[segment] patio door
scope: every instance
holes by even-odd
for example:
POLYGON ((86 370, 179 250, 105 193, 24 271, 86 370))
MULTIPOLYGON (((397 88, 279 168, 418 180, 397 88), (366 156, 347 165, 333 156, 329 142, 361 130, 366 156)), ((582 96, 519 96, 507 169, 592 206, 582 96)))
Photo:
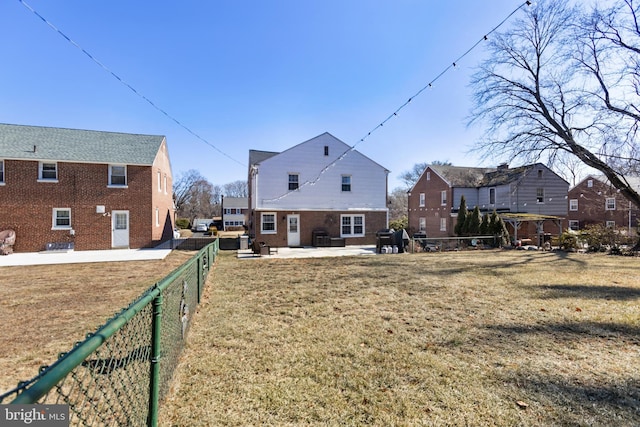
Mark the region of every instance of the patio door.
POLYGON ((297 214, 288 214, 287 217, 287 242, 289 247, 300 246, 300 237, 299 222, 300 216, 297 214))
POLYGON ((129 248, 129 211, 112 211, 112 248, 129 248))

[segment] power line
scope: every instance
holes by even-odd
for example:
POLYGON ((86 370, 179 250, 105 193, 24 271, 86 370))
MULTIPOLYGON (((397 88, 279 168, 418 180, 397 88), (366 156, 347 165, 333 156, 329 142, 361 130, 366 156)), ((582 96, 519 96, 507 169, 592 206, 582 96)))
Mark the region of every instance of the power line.
MULTIPOLYGON (((490 35, 496 31, 503 25, 516 13, 525 6, 531 6, 532 2, 527 0, 515 9, 502 20, 499 24, 494 27, 449 65, 442 70, 437 76, 419 90, 391 114, 371 130, 357 142, 333 161, 323 168, 315 178, 316 179, 306 181, 297 188, 300 188, 309 185, 313 185, 318 182, 323 174, 337 163, 343 159, 351 152, 355 150, 356 146, 364 142, 370 136, 384 126, 388 122, 395 117, 415 99, 421 95, 427 89, 433 87, 434 83, 453 68, 457 67, 462 60, 484 41, 487 41, 490 35)), ((267 199, 264 201, 271 202, 280 200, 295 191, 289 191, 280 196, 272 199, 267 199)))
POLYGON ((229 159, 241 165, 246 167, 246 165, 232 157, 204 138, 192 130, 166 111, 160 107, 122 78, 94 56, 72 39, 39 13, 23 0, 17 0, 24 6, 39 18, 47 25, 84 54, 95 63, 139 97, 145 101, 158 111, 195 137, 229 159))

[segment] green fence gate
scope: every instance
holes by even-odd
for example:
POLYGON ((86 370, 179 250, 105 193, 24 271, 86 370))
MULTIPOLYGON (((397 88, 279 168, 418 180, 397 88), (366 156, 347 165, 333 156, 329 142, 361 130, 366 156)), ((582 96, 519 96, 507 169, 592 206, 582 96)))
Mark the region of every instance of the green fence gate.
POLYGON ((70 425, 91 426, 157 426, 158 403, 167 392, 188 332, 191 319, 200 300, 206 279, 219 251, 219 245, 217 240, 199 251, 194 257, 143 293, 138 299, 76 345, 68 353, 63 353, 55 363, 42 369, 37 376, 0 397, 0 401, 13 397, 12 404, 68 404, 70 409, 70 425))

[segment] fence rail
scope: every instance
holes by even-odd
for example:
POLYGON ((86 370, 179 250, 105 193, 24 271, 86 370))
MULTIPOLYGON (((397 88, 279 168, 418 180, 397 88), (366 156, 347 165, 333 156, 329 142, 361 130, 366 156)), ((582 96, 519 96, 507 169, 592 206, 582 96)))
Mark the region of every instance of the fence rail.
POLYGON ((87 426, 125 426, 140 425, 157 426, 158 404, 165 395, 178 362, 195 308, 199 304, 206 279, 219 251, 219 244, 217 240, 198 251, 195 256, 144 292, 140 297, 66 353, 61 354, 56 362, 45 368, 34 378, 21 384, 15 389, 0 396, 0 401, 14 397, 10 404, 68 404, 70 409, 70 425, 87 426))

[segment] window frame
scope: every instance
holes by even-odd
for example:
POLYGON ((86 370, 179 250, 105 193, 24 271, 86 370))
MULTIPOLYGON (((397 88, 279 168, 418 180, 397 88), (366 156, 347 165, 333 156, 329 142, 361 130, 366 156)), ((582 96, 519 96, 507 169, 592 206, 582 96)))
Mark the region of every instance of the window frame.
POLYGON ((616 224, 615 221, 611 220, 606 220, 605 223, 605 227, 608 228, 614 229, 616 228, 616 224))
POLYGON ((260 214, 260 222, 261 234, 277 234, 277 219, 276 212, 264 212, 260 214), (273 224, 273 229, 267 229, 265 228, 265 224, 273 224), (266 217, 272 217, 272 223, 271 221, 267 222, 265 221, 266 217))
POLYGON ((418 231, 421 232, 426 232, 426 217, 419 217, 419 222, 418 231))
POLYGON ((419 207, 425 207, 426 205, 426 197, 425 193, 419 193, 419 207))
POLYGON ((366 232, 365 223, 365 214, 340 214, 340 238, 355 237, 364 237, 366 232), (345 231, 345 227, 349 227, 349 231, 347 234, 345 231), (344 222, 348 219, 348 223, 344 222), (359 223, 355 220, 358 219, 359 223), (359 229, 359 232, 356 230, 359 229))
POLYGON ((128 188, 128 170, 127 165, 119 164, 108 164, 108 187, 113 188, 128 188), (113 184, 113 177, 118 177, 122 175, 113 175, 113 169, 117 167, 122 167, 124 170, 124 184, 113 184))
POLYGON ((496 203, 496 188, 494 187, 492 187, 488 189, 488 195, 489 205, 495 205, 496 203))
POLYGON ((616 198, 614 197, 606 197, 605 200, 605 210, 608 211, 615 211, 616 209, 616 198))
POLYGON ((58 162, 52 162, 40 161, 39 163, 38 178, 38 182, 58 182, 58 162), (55 175, 53 178, 49 177, 45 177, 45 172, 50 174, 51 170, 45 170, 45 165, 53 165, 54 169, 53 171, 55 175))
POLYGON ((570 220, 568 221, 569 229, 576 231, 579 230, 579 220, 570 220))
POLYGON ((441 193, 441 206, 447 206, 447 190, 442 190, 441 193))
POLYGON ((352 190, 352 179, 351 181, 352 176, 350 175, 341 175, 341 192, 351 192, 352 190))
POLYGON ((300 187, 299 181, 300 179, 300 174, 291 172, 289 173, 288 174, 288 191, 295 191, 299 189, 300 187), (292 178, 296 178, 293 181, 292 178))
POLYGON ((52 208, 52 230, 72 230, 72 223, 71 208, 52 208), (68 214, 67 218, 68 224, 60 225, 58 221, 66 219, 62 216, 57 215, 66 211, 68 214))
POLYGON ((0 185, 4 185, 5 183, 5 163, 4 159, 0 159, 0 185))
POLYGON ((536 203, 539 204, 544 204, 544 196, 545 190, 544 192, 544 187, 539 187, 537 188, 536 189, 536 203))
POLYGON ((569 202, 569 211, 578 211, 579 207, 579 199, 570 199, 569 202))
POLYGON ((440 217, 440 231, 445 232, 447 231, 447 218, 445 217, 440 217))

